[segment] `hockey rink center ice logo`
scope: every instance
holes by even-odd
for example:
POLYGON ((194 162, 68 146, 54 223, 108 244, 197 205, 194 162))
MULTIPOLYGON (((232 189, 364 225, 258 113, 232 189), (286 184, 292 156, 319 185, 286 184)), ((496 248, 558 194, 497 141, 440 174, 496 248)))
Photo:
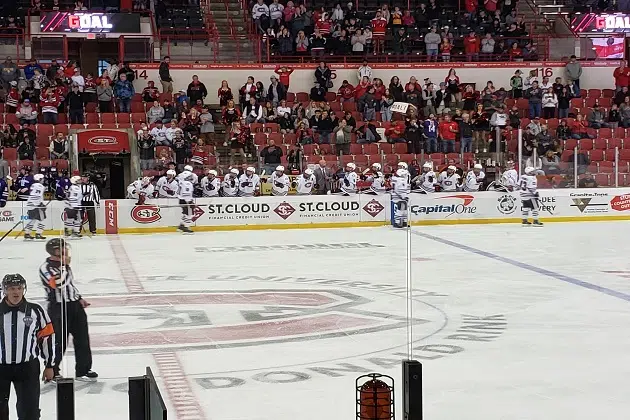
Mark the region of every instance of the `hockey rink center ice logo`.
POLYGON ((375 217, 384 210, 384 207, 377 200, 373 199, 367 203, 363 208, 364 211, 374 218, 375 217))
POLYGON ((274 210, 274 212, 280 217, 285 220, 287 219, 296 211, 295 208, 288 203, 286 202, 281 202, 274 210))
POLYGON ((617 196, 616 196, 610 201, 610 205, 613 210, 618 211, 625 211, 630 210, 630 194, 625 195, 617 196))
POLYGON ((161 220, 160 208, 155 205, 139 205, 134 207, 131 211, 130 215, 133 220, 138 223, 145 224, 153 223, 157 221, 161 220))
POLYGON ((505 214, 513 214, 517 207, 517 200, 512 195, 506 194, 499 197, 497 207, 500 213, 505 214))
POLYGON ((475 199, 472 195, 458 194, 458 195, 454 195, 436 198, 439 200, 452 200, 454 199, 462 201, 451 204, 441 204, 429 206, 424 206, 412 205, 410 211, 415 215, 428 215, 432 213, 446 213, 446 218, 454 214, 473 214, 477 212, 477 207, 471 205, 475 199))

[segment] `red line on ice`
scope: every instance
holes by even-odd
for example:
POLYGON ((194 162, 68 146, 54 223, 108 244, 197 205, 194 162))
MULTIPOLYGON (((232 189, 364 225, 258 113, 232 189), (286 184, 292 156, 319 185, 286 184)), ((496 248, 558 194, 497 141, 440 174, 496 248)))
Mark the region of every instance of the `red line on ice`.
POLYGON ((111 249, 124 280, 127 290, 131 293, 143 293, 145 290, 136 273, 132 263, 125 249, 123 244, 118 235, 106 235, 109 241, 111 249))

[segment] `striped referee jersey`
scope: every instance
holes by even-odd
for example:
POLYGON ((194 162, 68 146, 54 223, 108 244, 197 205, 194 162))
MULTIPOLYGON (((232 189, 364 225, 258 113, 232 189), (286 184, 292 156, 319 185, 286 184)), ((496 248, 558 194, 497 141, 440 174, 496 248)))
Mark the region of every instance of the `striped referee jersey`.
POLYGON ((45 361, 46 367, 54 366, 55 354, 54 346, 55 340, 53 327, 49 317, 45 310, 38 304, 29 302, 25 299, 17 306, 10 306, 5 297, 0 304, 0 314, 2 318, 0 324, 0 365, 26 363, 40 357, 45 361))
POLYGON ((40 278, 46 292, 48 302, 53 303, 60 303, 64 301, 77 301, 82 298, 74 283, 74 278, 72 270, 69 266, 62 266, 61 262, 48 258, 40 268, 39 272, 40 278))
POLYGON ((81 184, 82 199, 82 203, 89 203, 95 205, 100 205, 100 195, 97 186, 91 182, 86 184, 81 184))

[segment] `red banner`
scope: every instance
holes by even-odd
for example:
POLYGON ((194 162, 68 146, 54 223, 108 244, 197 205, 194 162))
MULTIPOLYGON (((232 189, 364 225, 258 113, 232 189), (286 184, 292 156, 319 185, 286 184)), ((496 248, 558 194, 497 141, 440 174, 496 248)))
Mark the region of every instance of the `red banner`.
POLYGON ((111 130, 85 130, 77 132, 78 153, 95 153, 108 154, 129 153, 130 151, 129 138, 127 133, 123 131, 111 130))
POLYGON ((105 200, 105 223, 106 221, 105 232, 107 234, 118 234, 118 229, 117 200, 105 200))

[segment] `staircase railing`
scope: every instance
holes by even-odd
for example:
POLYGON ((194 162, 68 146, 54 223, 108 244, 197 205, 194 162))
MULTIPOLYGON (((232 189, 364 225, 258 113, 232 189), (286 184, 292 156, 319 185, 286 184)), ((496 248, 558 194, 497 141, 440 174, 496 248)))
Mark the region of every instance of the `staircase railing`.
POLYGON ((542 14, 540 12, 535 4, 533 0, 521 0, 517 2, 517 8, 525 4, 525 7, 529 8, 535 15, 544 19, 544 24, 548 34, 553 37, 555 31, 552 24, 550 24, 549 20, 542 14))

